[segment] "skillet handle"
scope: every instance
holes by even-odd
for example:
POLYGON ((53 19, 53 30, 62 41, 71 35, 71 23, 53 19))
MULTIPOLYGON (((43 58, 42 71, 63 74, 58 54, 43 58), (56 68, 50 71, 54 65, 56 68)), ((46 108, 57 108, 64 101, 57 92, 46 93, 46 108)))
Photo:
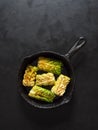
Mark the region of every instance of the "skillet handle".
POLYGON ((67 54, 64 55, 69 59, 79 50, 86 44, 86 39, 84 37, 80 37, 78 41, 77 40, 73 47, 69 50, 67 54))

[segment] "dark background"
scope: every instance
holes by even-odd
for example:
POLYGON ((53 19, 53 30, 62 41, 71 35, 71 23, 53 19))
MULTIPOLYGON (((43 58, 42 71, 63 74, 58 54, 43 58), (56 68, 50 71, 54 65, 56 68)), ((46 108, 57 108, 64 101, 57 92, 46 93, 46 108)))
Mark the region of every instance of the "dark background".
POLYGON ((28 130, 89 130, 98 130, 98 75, 98 0, 0 0, 0 130, 28 130), (64 54, 71 48, 74 43, 80 36, 86 37, 87 41, 86 46, 81 49, 72 59, 72 64, 74 68, 75 74, 76 79, 75 88, 72 99, 68 104, 66 104, 59 108, 50 110, 41 110, 34 108, 32 108, 22 100, 17 91, 17 85, 18 87, 17 78, 18 70, 20 66, 23 57, 43 50, 49 50, 64 54))

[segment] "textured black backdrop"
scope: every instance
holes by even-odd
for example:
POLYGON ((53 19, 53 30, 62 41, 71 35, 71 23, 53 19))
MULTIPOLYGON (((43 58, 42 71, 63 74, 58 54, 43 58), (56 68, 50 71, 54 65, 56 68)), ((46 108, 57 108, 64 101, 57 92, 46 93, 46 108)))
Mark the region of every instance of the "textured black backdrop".
POLYGON ((98 130, 98 0, 0 0, 0 130, 28 130, 89 130, 98 130), (57 109, 49 110, 42 110, 31 108, 22 100, 17 91, 17 77, 18 71, 21 61, 23 57, 36 52, 44 50, 49 50, 65 54, 71 46, 72 46, 79 36, 85 36, 88 42, 84 48, 82 48, 80 52, 72 58, 72 63, 74 67, 75 75, 76 79, 75 88, 72 99, 69 103, 57 109))

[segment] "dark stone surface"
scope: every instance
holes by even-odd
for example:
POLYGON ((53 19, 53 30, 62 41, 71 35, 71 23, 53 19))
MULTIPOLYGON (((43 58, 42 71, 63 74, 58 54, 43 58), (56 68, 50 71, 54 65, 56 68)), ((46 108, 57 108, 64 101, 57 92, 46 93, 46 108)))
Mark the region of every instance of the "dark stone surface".
POLYGON ((98 0, 35 0, 1 0, 0 3, 0 130, 12 129, 17 130, 65 130, 98 130, 98 84, 97 86, 98 78, 98 0), (72 63, 74 67, 75 74, 76 80, 74 93, 71 102, 57 109, 49 110, 41 110, 29 107, 29 105, 24 102, 18 94, 17 89, 17 77, 18 71, 21 61, 23 57, 34 53, 40 51, 44 50, 48 50, 58 52, 62 54, 65 54, 71 46, 72 46, 79 36, 85 36, 88 42, 84 48, 82 48, 80 52, 72 58, 72 63))

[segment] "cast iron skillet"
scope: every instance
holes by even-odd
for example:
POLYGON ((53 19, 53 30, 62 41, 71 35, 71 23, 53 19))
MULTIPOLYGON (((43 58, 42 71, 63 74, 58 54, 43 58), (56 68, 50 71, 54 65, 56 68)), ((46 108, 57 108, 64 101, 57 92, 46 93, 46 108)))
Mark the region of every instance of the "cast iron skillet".
POLYGON ((22 62, 21 66, 19 70, 18 79, 19 84, 18 87, 19 92, 23 99, 32 106, 37 108, 41 108, 45 109, 54 108, 58 107, 64 104, 69 102, 72 96, 72 94, 74 87, 74 83, 75 79, 74 78, 74 74, 72 66, 70 62, 71 55, 72 57, 80 48, 84 46, 86 42, 85 38, 81 37, 79 39, 69 51, 67 54, 63 55, 53 52, 49 51, 43 51, 33 55, 25 57, 22 62), (48 103, 40 101, 33 99, 32 100, 29 96, 28 98, 28 92, 27 88, 22 85, 22 83, 24 72, 26 68, 27 65, 30 64, 34 65, 39 56, 43 56, 56 59, 61 61, 64 65, 62 72, 64 74, 70 77, 71 79, 71 81, 68 86, 65 94, 61 97, 53 101, 55 102, 52 103, 48 103))

